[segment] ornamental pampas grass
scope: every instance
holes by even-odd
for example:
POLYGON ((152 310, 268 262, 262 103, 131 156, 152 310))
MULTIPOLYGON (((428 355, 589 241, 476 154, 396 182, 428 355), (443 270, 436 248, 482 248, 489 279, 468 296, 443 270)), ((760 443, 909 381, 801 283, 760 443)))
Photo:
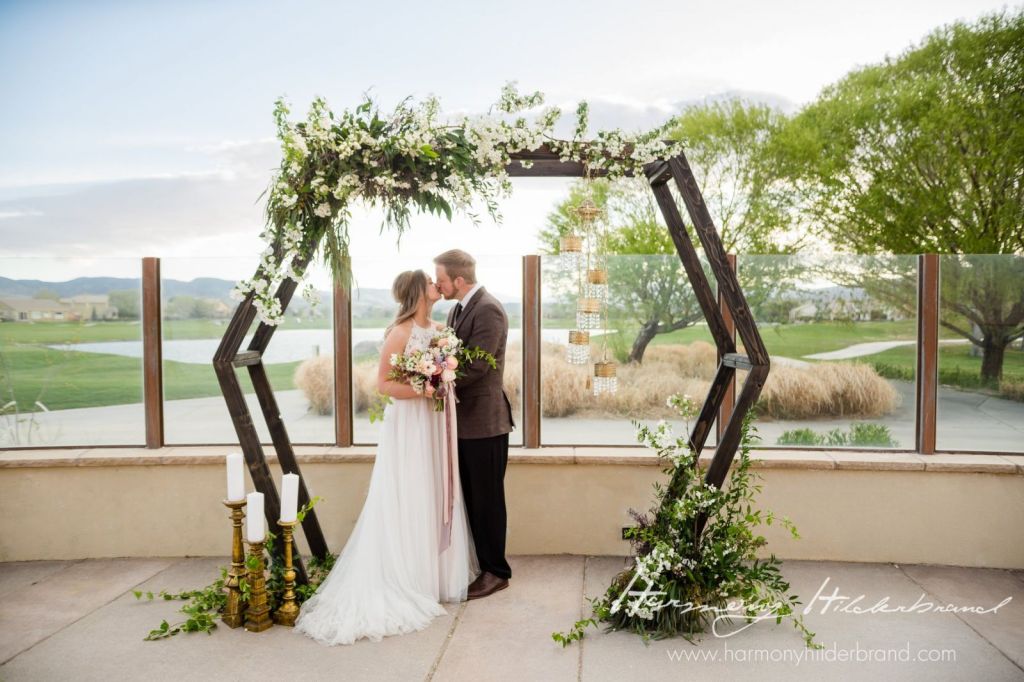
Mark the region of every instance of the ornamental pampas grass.
POLYGON ((333 413, 333 357, 320 355, 306 360, 296 368, 293 379, 295 386, 301 390, 310 404, 310 408, 320 415, 328 415, 333 413))

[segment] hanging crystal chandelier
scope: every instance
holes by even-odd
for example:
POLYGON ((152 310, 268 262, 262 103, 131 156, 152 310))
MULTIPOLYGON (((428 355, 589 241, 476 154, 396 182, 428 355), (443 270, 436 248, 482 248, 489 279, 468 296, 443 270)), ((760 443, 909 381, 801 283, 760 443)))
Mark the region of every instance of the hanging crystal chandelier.
POLYGON ((607 361, 605 362, 596 362, 594 366, 594 376, 592 387, 594 396, 598 396, 604 394, 613 394, 617 392, 618 384, 616 373, 616 363, 607 361))
POLYGON ((569 342, 567 354, 567 361, 571 364, 580 365, 587 364, 590 359, 590 337, 589 332, 585 331, 574 330, 569 332, 569 342))
POLYGON ((585 297, 579 299, 577 303, 576 326, 578 330, 589 330, 598 329, 601 324, 601 305, 599 300, 585 297))

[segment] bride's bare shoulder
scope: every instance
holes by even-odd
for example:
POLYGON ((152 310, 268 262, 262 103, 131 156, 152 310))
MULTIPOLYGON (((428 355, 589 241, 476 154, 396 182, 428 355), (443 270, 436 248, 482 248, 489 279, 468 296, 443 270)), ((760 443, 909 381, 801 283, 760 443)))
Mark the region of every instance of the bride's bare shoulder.
POLYGON ((385 345, 394 344, 403 344, 408 340, 411 335, 412 325, 412 321, 408 320, 400 324, 392 327, 386 332, 384 341, 385 345))

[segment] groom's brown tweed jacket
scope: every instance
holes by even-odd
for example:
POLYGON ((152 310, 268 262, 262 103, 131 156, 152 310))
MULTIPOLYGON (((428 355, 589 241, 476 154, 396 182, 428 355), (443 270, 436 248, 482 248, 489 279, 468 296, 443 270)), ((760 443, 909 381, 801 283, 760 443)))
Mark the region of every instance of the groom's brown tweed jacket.
MULTIPOLYGON (((454 328, 457 335, 467 348, 478 347, 492 354, 497 361, 497 370, 493 370, 484 360, 478 360, 460 369, 466 373, 456 381, 458 437, 462 439, 473 439, 490 437, 508 433, 515 427, 510 401, 503 388, 503 378, 508 327, 508 320, 501 303, 481 286, 462 311, 454 328)), ((447 326, 452 326, 454 307, 448 314, 447 326)))

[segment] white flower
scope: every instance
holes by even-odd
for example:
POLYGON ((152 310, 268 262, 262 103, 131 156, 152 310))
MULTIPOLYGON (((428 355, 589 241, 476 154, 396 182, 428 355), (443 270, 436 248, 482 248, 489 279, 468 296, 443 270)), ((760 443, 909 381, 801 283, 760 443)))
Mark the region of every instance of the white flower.
POLYGON ((441 377, 442 381, 446 382, 450 382, 455 380, 456 374, 454 370, 450 369, 446 369, 442 371, 441 377))
POLYGON ((323 202, 317 206, 314 212, 317 216, 326 218, 332 216, 332 211, 330 206, 328 202, 323 202))

